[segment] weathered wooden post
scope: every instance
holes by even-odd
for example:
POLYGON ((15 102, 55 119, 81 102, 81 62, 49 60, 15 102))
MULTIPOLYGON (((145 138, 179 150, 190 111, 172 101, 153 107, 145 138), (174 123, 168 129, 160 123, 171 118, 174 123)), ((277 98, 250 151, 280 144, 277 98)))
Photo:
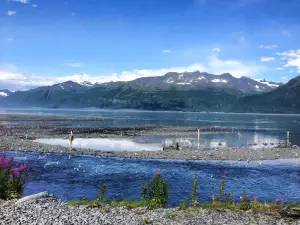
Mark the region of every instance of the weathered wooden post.
POLYGON ((198 129, 198 143, 197 141, 198 145, 198 150, 200 147, 200 129, 198 129))
POLYGON ((288 130, 287 133, 287 141, 286 146, 287 148, 290 147, 290 134, 288 130))

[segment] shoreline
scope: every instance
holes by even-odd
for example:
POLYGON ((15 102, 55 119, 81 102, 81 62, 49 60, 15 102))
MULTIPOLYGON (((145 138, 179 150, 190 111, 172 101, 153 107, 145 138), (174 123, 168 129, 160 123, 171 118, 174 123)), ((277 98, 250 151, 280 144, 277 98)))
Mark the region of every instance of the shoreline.
MULTIPOLYGON (((6 115, 5 121, 0 119, 0 148, 12 151, 51 153, 56 153, 60 154, 69 152, 69 148, 57 145, 42 144, 32 141, 41 138, 54 138, 67 139, 71 130, 73 131, 75 138, 100 138, 123 139, 132 139, 136 137, 180 135, 183 138, 192 136, 196 138, 197 132, 197 128, 193 127, 172 127, 162 126, 126 127, 102 127, 80 126, 73 126, 60 123, 56 124, 51 124, 52 116, 26 116, 6 115), (25 121, 40 120, 42 119, 44 124, 32 123, 27 123, 25 121), (10 123, 21 119, 24 123, 10 123)), ((223 160, 246 161, 255 161, 281 159, 297 159, 300 154, 300 149, 288 148, 264 148, 260 149, 250 148, 237 148, 222 147, 218 148, 207 148, 179 150, 151 151, 104 151, 79 148, 74 148, 73 153, 79 155, 92 155, 106 157, 130 158, 151 159, 195 160, 223 160)), ((232 133, 239 132, 238 130, 203 127, 199 127, 201 134, 216 133, 232 133)), ((68 119, 75 121, 82 118, 66 116, 68 117, 55 117, 59 122, 68 119)), ((98 117, 85 117, 86 121, 94 121, 98 119, 102 121, 107 119, 98 117)))

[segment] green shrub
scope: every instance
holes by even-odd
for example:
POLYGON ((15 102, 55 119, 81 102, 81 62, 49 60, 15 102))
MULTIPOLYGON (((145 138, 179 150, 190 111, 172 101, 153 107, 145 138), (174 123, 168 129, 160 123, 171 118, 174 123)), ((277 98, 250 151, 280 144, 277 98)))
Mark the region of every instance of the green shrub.
POLYGON ((159 171, 155 171, 154 176, 154 178, 145 183, 142 187, 142 194, 143 198, 146 202, 148 207, 152 209, 161 208, 166 206, 168 198, 168 182, 162 178, 162 177, 159 171))
POLYGON ((247 211, 245 210, 249 210, 251 206, 250 205, 248 202, 247 197, 247 193, 244 189, 241 197, 241 201, 239 205, 239 209, 242 210, 247 211))
POLYGON ((99 204, 103 202, 105 195, 107 191, 107 186, 106 184, 102 184, 100 187, 99 193, 97 199, 95 200, 95 204, 99 205, 99 204))
POLYGON ((184 210, 189 208, 189 201, 187 200, 183 200, 180 202, 179 209, 184 210))
POLYGON ((216 198, 213 194, 212 197, 212 204, 221 205, 226 205, 230 207, 233 206, 235 206, 234 195, 234 193, 233 192, 225 193, 226 182, 225 177, 221 180, 221 182, 219 192, 216 198))

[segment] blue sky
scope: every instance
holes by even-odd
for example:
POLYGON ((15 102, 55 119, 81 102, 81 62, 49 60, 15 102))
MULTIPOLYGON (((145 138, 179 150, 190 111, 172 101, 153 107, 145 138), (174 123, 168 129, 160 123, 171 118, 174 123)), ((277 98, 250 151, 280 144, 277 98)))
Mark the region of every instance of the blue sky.
POLYGON ((257 79, 263 78, 275 81, 286 81, 300 73, 300 13, 300 0, 152 0, 16 0, 0 0, 0 88, 23 89, 41 85, 47 85, 71 79, 78 82, 86 80, 93 82, 101 82, 121 80, 131 80, 138 77, 162 75, 169 71, 191 71, 198 70, 218 74, 228 72, 237 77, 248 76, 257 79))

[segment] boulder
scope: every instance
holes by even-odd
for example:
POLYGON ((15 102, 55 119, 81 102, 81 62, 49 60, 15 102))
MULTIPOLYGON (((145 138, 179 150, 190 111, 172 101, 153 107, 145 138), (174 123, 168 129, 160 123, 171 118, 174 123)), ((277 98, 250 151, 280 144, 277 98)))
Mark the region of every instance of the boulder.
POLYGON ((47 199, 45 198, 57 199, 56 196, 51 193, 50 193, 46 191, 47 192, 43 192, 36 194, 24 197, 20 199, 16 202, 16 204, 20 204, 33 201, 40 199, 47 199))

